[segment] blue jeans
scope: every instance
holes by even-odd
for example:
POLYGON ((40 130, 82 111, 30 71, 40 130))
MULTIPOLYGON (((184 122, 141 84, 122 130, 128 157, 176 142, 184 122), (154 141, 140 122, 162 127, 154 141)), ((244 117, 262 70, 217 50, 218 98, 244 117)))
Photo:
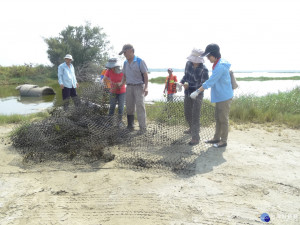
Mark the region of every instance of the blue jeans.
POLYGON ((168 94, 167 97, 167 101, 171 101, 172 102, 174 98, 174 93, 170 94, 168 94))
POLYGON ((119 94, 111 93, 110 94, 110 104, 109 115, 113 115, 115 110, 116 104, 118 101, 118 113, 119 115, 123 115, 125 99, 125 95, 126 93, 119 94))

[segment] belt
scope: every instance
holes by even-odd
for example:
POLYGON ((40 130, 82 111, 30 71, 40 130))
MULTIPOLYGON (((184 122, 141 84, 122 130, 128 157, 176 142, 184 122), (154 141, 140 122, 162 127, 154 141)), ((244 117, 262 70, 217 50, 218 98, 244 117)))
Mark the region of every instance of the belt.
POLYGON ((128 83, 127 82, 127 86, 139 86, 144 84, 142 83, 136 84, 128 83))

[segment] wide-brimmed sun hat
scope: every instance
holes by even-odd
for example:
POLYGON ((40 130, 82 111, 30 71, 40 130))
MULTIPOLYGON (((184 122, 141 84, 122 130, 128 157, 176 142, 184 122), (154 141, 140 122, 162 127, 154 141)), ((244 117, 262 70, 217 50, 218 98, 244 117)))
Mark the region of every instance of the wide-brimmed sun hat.
POLYGON ((71 59, 73 62, 74 60, 73 58, 72 55, 68 54, 63 58, 66 59, 71 59))
POLYGON ((190 56, 187 57, 188 60, 194 63, 204 63, 204 60, 202 56, 201 56, 204 52, 203 50, 194 48, 191 53, 190 56))
POLYGON ((106 64, 105 67, 111 69, 111 68, 120 67, 121 66, 120 63, 119 63, 117 58, 110 58, 106 64))

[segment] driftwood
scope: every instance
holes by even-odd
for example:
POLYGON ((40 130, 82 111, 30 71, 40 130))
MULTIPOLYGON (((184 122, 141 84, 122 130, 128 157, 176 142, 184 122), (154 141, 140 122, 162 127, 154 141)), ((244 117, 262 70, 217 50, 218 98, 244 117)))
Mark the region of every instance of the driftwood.
POLYGON ((20 96, 37 97, 39 97, 45 95, 54 95, 55 93, 55 92, 52 88, 48 86, 40 87, 37 85, 25 84, 23 85, 17 86, 16 89, 20 91, 20 96))

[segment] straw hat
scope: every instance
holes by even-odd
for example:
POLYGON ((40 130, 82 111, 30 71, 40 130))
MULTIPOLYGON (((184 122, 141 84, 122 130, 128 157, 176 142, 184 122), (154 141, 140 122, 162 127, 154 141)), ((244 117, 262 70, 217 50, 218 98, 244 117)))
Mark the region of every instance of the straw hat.
POLYGON ((187 57, 188 60, 194 63, 204 63, 204 60, 202 56, 201 56, 204 52, 203 50, 194 48, 191 53, 190 56, 187 57))

